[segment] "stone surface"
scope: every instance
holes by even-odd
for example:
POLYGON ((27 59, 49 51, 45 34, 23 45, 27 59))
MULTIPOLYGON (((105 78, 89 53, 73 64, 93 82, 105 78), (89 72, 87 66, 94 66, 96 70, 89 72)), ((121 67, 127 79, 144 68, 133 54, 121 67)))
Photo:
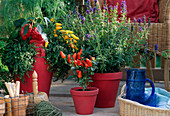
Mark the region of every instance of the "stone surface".
MULTIPOLYGON (((67 80, 63 83, 59 82, 61 81, 53 82, 50 90, 50 95, 49 99, 52 104, 58 108, 62 110, 63 114, 63 116, 81 116, 81 115, 76 114, 72 98, 70 94, 70 88, 79 86, 77 85, 79 84, 73 81, 75 80, 67 80)), ((93 114, 86 116, 119 116, 119 104, 117 99, 114 108, 94 108, 93 114)), ((117 96, 120 94, 121 87, 125 84, 125 81, 121 81, 120 84, 117 96)), ((155 83, 155 87, 159 87, 164 88, 164 84, 162 83, 155 83)), ((149 85, 150 84, 146 84, 147 88, 149 85)))

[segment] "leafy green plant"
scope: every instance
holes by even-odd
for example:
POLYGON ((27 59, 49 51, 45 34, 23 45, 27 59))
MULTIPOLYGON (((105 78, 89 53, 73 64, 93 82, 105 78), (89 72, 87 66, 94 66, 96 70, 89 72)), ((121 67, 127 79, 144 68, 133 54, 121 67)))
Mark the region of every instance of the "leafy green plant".
POLYGON ((21 77, 19 78, 23 81, 24 80, 23 78, 26 72, 27 74, 27 71, 32 71, 33 65, 33 64, 35 61, 34 56, 35 58, 36 53, 35 49, 33 45, 29 45, 29 40, 23 41, 20 36, 17 40, 17 38, 10 41, 8 43, 3 54, 2 55, 2 60, 3 64, 7 65, 10 73, 10 75, 9 75, 11 78, 16 77, 21 77))
POLYGON ((144 25, 141 25, 141 19, 138 19, 139 23, 136 23, 136 20, 131 26, 130 19, 127 19, 126 14, 127 14, 126 7, 126 6, 123 1, 121 5, 122 9, 122 14, 120 19, 118 19, 118 10, 117 6, 113 7, 110 7, 107 9, 106 5, 102 11, 98 8, 97 4, 92 8, 88 0, 87 4, 87 8, 86 15, 84 15, 80 14, 77 9, 75 14, 71 14, 69 18, 66 18, 65 22, 65 28, 70 29, 71 29, 80 37, 82 41, 78 42, 80 46, 86 48, 86 51, 84 51, 87 56, 91 55, 95 56, 98 63, 98 68, 96 72, 106 73, 113 72, 117 72, 121 71, 121 67, 127 65, 129 65, 128 66, 132 64, 134 60, 134 56, 135 56, 140 53, 141 49, 144 49, 144 54, 145 52, 145 48, 147 47, 147 43, 146 41, 148 37, 150 23, 146 24, 145 17, 143 19, 144 25), (139 32, 138 32, 133 28, 137 26, 138 26, 139 32), (111 12, 109 14, 108 10, 111 12))

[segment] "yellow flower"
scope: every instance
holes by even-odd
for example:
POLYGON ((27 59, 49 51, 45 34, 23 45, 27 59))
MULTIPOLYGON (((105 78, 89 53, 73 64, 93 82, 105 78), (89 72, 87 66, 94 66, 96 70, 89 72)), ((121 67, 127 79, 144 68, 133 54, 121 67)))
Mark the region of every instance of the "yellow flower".
POLYGON ((68 40, 66 40, 66 44, 68 44, 68 40))
POLYGON ((74 39, 79 40, 79 38, 73 34, 70 35, 74 38, 74 39))
POLYGON ((54 34, 54 37, 58 37, 58 35, 56 34, 54 34))
POLYGON ((75 32, 68 30, 60 30, 60 32, 68 34, 69 32, 69 34, 73 34, 75 32))
POLYGON ((54 34, 56 34, 56 31, 54 31, 54 34))
POLYGON ((73 47, 77 50, 79 49, 75 46, 73 47))
POLYGON ((60 32, 65 33, 66 33, 66 30, 60 30, 60 32))
POLYGON ((60 23, 56 23, 56 27, 61 26, 63 25, 60 23))
POLYGON ((47 49, 48 44, 49 44, 48 40, 46 43, 45 41, 45 46, 47 49))
POLYGON ((64 40, 71 39, 66 35, 65 35, 64 40))
POLYGON ((58 30, 62 29, 62 27, 56 27, 56 30, 58 30))
POLYGON ((72 41, 75 43, 77 43, 77 41, 75 40, 72 41))
POLYGON ((52 18, 49 20, 52 22, 54 22, 54 19, 52 18))
POLYGON ((74 44, 72 43, 70 43, 71 48, 74 48, 74 44))
POLYGON ((66 30, 67 35, 68 33, 73 34, 75 32, 68 30, 66 30))

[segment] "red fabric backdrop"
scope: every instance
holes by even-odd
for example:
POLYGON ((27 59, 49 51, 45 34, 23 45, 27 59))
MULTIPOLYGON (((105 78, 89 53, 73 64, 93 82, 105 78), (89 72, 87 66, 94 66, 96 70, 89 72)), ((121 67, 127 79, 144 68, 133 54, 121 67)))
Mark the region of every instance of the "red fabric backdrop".
MULTIPOLYGON (((135 16, 136 20, 137 19, 141 18, 141 20, 144 15, 145 15, 147 19, 150 17, 151 22, 158 22, 158 7, 157 0, 124 0, 126 1, 127 9, 127 17, 131 19, 131 22, 135 16)), ((107 0, 107 4, 109 8, 110 5, 114 6, 118 5, 116 4, 119 3, 118 9, 119 17, 121 13, 120 10, 121 12, 121 4, 122 0, 107 0)))

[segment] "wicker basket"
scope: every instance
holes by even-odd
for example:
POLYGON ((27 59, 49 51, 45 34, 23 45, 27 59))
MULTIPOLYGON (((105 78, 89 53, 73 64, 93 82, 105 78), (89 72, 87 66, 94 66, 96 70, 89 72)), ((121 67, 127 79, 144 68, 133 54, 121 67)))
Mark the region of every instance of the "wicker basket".
POLYGON ((126 85, 124 85, 121 90, 121 93, 118 97, 120 108, 120 115, 123 116, 170 116, 170 110, 166 109, 162 109, 154 107, 146 106, 141 104, 137 102, 135 102, 121 97, 125 96, 125 92, 124 92, 126 85))

